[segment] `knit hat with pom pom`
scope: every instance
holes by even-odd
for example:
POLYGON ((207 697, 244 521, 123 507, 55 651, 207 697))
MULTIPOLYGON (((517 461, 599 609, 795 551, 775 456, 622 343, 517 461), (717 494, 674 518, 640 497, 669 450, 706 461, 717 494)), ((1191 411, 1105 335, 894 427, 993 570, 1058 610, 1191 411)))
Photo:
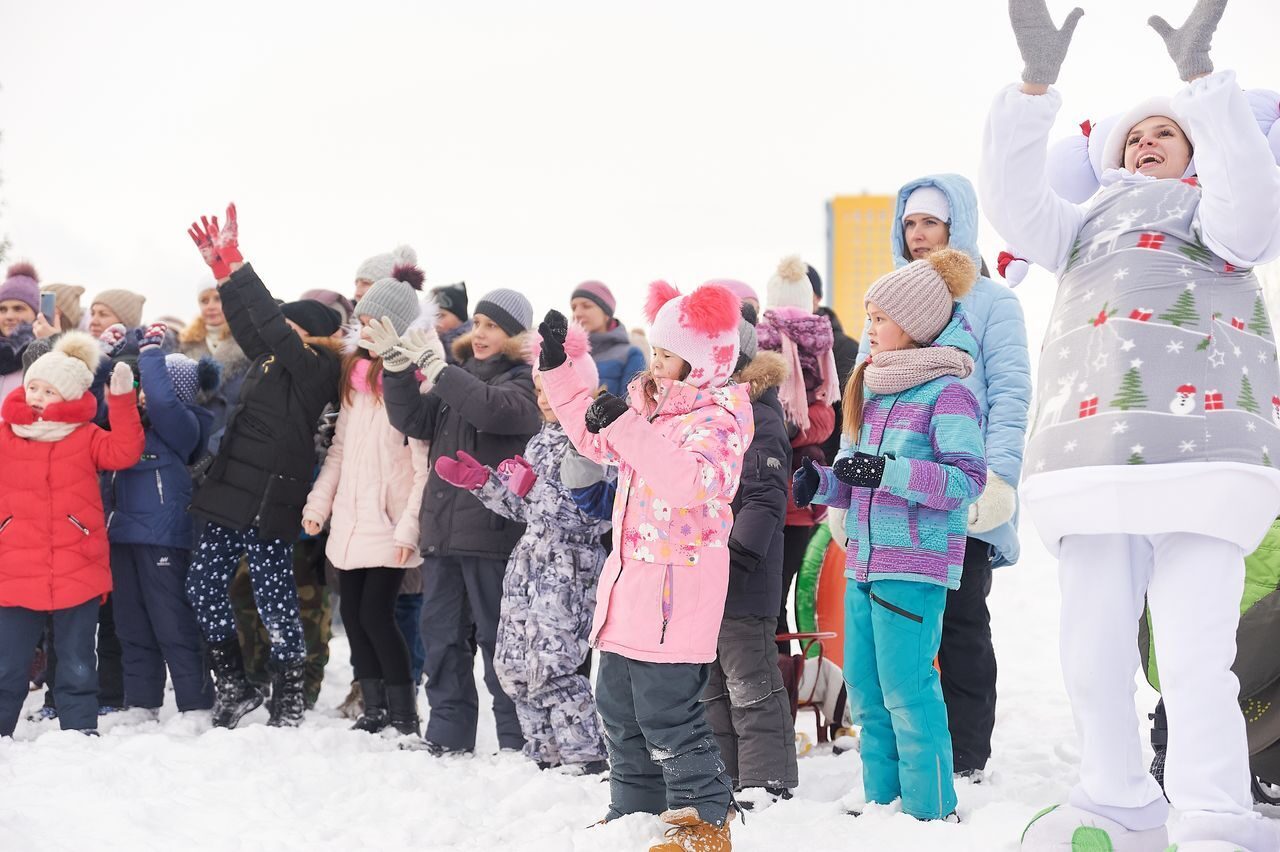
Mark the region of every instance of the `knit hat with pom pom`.
POLYGON ((363 261, 357 269, 354 280, 367 280, 375 283, 379 280, 392 277, 393 270, 398 266, 416 266, 418 261, 417 255, 413 248, 407 245, 401 245, 389 253, 376 255, 363 261))
POLYGON ((40 294, 37 272, 30 263, 20 262, 9 267, 6 279, 0 286, 0 302, 12 300, 20 301, 29 306, 33 312, 39 312, 40 294))
POLYGON ((917 344, 929 344, 940 334, 952 317, 954 302, 967 294, 977 280, 977 268, 967 253, 953 249, 940 249, 929 254, 926 258, 915 261, 883 276, 870 287, 865 300, 867 304, 873 303, 900 327, 917 344))
MULTIPOLYGON (((725 383, 735 368, 738 354, 739 298, 723 286, 704 284, 685 297, 665 280, 651 283, 645 311, 650 324, 649 338, 651 345, 674 353, 691 366, 686 382, 696 387, 719 387, 725 383)), ((800 276, 806 293, 810 292, 802 263, 800 276)))
POLYGON ((103 354, 97 340, 87 333, 72 330, 62 335, 52 349, 32 363, 24 378, 24 385, 34 380, 41 380, 51 384, 66 401, 77 400, 87 392, 93 381, 95 372, 103 354))
POLYGON ((808 274, 808 265, 797 255, 791 255, 781 261, 774 276, 767 283, 767 305, 769 309, 786 308, 796 308, 812 313, 814 292, 808 274))
POLYGON ((209 392, 215 390, 220 383, 222 368, 220 363, 207 356, 202 357, 198 362, 180 353, 171 353, 165 357, 165 365, 176 395, 181 403, 192 403, 199 392, 209 392))
MULTIPOLYGON (((594 392, 600 385, 598 368, 590 353, 590 343, 588 333, 575 322, 570 322, 564 344, 564 350, 574 370, 585 385, 594 392)), ((542 344, 542 336, 535 330, 528 333, 529 341, 525 351, 525 358, 532 366, 532 376, 536 379, 540 372, 538 362, 542 344)))
POLYGON ((375 319, 389 318, 397 334, 402 336, 418 316, 420 309, 418 293, 425 279, 423 272, 417 266, 396 266, 390 275, 375 282, 358 302, 353 316, 375 319))

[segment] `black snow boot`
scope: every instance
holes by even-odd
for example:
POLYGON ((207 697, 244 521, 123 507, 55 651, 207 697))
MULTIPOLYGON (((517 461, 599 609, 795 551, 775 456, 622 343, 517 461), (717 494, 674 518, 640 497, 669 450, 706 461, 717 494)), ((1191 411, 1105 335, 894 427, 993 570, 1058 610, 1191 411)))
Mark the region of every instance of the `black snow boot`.
POLYGON ((279 663, 273 660, 269 666, 272 684, 272 698, 268 725, 275 727, 298 727, 303 721, 305 704, 304 689, 305 666, 303 660, 289 663, 279 663))
POLYGON ((234 728, 243 717, 263 703, 265 697, 248 679, 245 673, 242 655, 238 639, 233 639, 211 646, 209 650, 215 681, 215 699, 212 711, 212 723, 215 727, 234 728))
POLYGON ((417 710, 417 685, 412 683, 386 686, 386 699, 389 712, 388 723, 401 735, 421 736, 420 722, 417 710))
POLYGON ((363 712, 352 727, 353 730, 377 733, 387 726, 389 721, 388 715, 387 696, 388 691, 382 679, 360 679, 359 683, 362 692, 364 703, 364 708, 363 712))

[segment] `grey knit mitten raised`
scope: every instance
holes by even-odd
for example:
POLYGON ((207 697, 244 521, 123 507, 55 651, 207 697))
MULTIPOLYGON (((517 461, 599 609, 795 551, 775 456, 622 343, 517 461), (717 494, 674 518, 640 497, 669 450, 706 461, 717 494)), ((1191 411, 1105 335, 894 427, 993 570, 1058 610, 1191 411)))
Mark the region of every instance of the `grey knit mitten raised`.
POLYGON ((1024 64, 1022 78, 1025 83, 1047 85, 1056 81, 1079 19, 1085 13, 1078 6, 1070 12, 1060 28, 1055 26, 1045 0, 1009 0, 1009 16, 1024 64))
POLYGON ((1152 15, 1147 22, 1164 40, 1167 50, 1177 67, 1180 79, 1187 81, 1213 71, 1213 64, 1209 54, 1212 37, 1225 9, 1227 0, 1199 0, 1181 28, 1174 29, 1162 16, 1152 15))

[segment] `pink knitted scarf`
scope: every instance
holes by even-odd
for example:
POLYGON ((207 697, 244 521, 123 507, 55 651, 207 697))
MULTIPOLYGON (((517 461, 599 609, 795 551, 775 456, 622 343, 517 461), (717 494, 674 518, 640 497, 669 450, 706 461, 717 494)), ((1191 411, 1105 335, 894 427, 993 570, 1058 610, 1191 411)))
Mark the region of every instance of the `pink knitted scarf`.
POLYGON ((964 378, 971 374, 974 366, 971 356, 959 349, 948 346, 930 346, 923 348, 916 348, 886 351, 875 354, 869 361, 864 371, 864 384, 867 389, 878 394, 895 394, 920 385, 939 377, 949 375, 964 378))

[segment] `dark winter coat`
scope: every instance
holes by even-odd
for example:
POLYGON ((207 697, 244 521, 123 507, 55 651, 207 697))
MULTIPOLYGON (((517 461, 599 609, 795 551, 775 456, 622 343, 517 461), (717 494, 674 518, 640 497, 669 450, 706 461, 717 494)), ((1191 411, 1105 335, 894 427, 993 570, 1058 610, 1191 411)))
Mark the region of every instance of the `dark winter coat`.
POLYGON ((239 532, 257 526, 261 539, 294 542, 301 533, 301 514, 310 490, 315 466, 315 434, 323 408, 337 399, 340 360, 335 341, 302 338, 287 324, 271 294, 247 263, 219 287, 225 315, 236 340, 253 363, 242 386, 239 403, 231 415, 219 450, 193 500, 192 513, 239 532))
POLYGON ((732 504, 734 523, 728 545, 731 553, 729 587, 725 608, 726 617, 775 616, 783 593, 783 533, 787 506, 792 450, 777 389, 786 374, 785 360, 775 353, 762 351, 734 377, 737 382, 749 384, 755 425, 755 437, 745 454, 740 485, 732 504))
POLYGON ((466 556, 506 561, 526 527, 492 512, 470 494, 447 483, 435 471, 435 461, 442 456, 454 457, 462 449, 490 468, 522 452, 542 425, 529 365, 524 361, 525 336, 510 338, 503 352, 484 360, 473 358, 469 335, 454 342, 454 353, 461 365, 445 367, 430 392, 421 395, 418 381, 412 370, 384 375, 384 398, 391 425, 409 437, 430 441, 431 472, 422 501, 420 520, 421 553, 425 557, 466 556))
POLYGON ((646 369, 644 353, 632 343, 627 328, 615 320, 611 329, 590 334, 591 355, 598 368, 600 383, 612 395, 625 397, 629 383, 638 374, 646 369))
MULTIPOLYGON (((830 321, 833 333, 833 352, 836 364, 838 380, 842 395, 850 376, 856 365, 859 348, 859 342, 845 333, 842 324, 834 311, 826 307, 822 307, 818 309, 819 315, 824 316, 830 321)), ((823 455, 828 461, 834 460, 838 452, 843 420, 843 402, 836 402, 833 406, 835 425, 832 433, 822 445, 823 455)))
POLYGON ((191 475, 187 467, 202 451, 212 426, 213 416, 195 403, 183 403, 176 396, 165 362, 165 357, 159 349, 149 349, 138 356, 141 389, 147 398, 143 421, 146 441, 142 456, 137 464, 127 469, 103 474, 103 499, 109 539, 112 544, 152 545, 188 549, 192 546, 192 521, 188 512, 192 494, 191 475))
POLYGON ((203 339, 184 342, 179 351, 197 361, 202 357, 209 356, 221 366, 221 379, 216 389, 201 392, 195 401, 213 415, 213 424, 207 440, 207 452, 216 453, 230 415, 237 405, 245 378, 252 363, 231 334, 227 334, 213 353, 203 339))

